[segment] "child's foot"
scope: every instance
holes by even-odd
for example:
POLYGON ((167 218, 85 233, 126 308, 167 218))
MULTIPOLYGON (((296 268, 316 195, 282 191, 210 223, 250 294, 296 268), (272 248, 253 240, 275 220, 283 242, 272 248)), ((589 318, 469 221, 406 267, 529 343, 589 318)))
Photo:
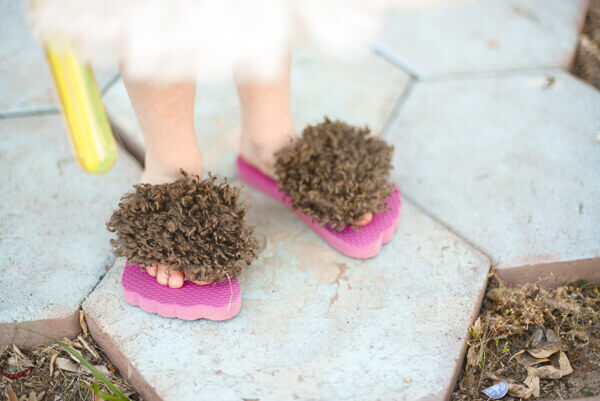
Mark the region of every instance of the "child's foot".
MULTIPOLYGON (((184 282, 185 277, 183 272, 170 270, 168 266, 161 266, 154 264, 145 268, 146 273, 153 277, 156 277, 158 283, 165 286, 167 285, 172 288, 176 289, 182 287, 184 282)), ((211 283, 200 281, 191 281, 198 285, 207 285, 211 283)))
MULTIPOLYGON (((179 168, 175 167, 169 168, 165 168, 162 164, 152 160, 147 155, 145 161, 146 167, 143 172, 140 179, 140 183, 156 185, 175 181, 180 175, 179 168)), ((154 264, 150 266, 145 266, 146 273, 153 277, 156 277, 158 284, 176 289, 182 287, 185 280, 184 272, 173 270, 168 266, 154 264)), ((197 159, 193 157, 187 164, 190 166, 185 171, 195 175, 201 176, 202 172, 201 167, 202 163, 201 159, 198 155, 197 159)), ((198 285, 207 285, 211 283, 200 281, 191 281, 198 285)))
MULTIPOLYGON (((244 133, 242 136, 240 154, 245 161, 273 179, 275 176, 274 168, 275 164, 275 153, 286 146, 295 135, 291 129, 287 135, 265 135, 269 140, 262 143, 258 141, 252 141, 251 136, 244 133)), ((373 218, 373 213, 367 211, 362 218, 353 223, 358 227, 365 226, 371 222, 373 218)))

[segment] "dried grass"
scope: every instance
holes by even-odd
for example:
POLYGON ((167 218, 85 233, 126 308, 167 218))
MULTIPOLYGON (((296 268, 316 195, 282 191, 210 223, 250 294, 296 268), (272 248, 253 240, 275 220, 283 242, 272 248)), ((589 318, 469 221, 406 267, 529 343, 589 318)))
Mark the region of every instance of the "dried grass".
MULTIPOLYGON (((35 346, 31 351, 21 351, 17 345, 7 346, 0 349, 0 366, 4 371, 9 370, 9 366, 16 371, 24 370, 31 362, 32 369, 28 374, 20 378, 12 379, 0 376, 0 399, 10 398, 12 392, 18 401, 98 401, 92 390, 85 388, 93 385, 94 377, 80 364, 65 351, 56 344, 35 346)), ((108 379, 122 391, 132 400, 137 401, 143 400, 110 362, 89 334, 83 334, 73 339, 64 338, 63 342, 75 349, 89 361, 106 374, 108 379)), ((104 385, 100 383, 100 391, 110 392, 104 385)))
MULTIPOLYGON (((464 365, 451 400, 456 401, 482 401, 488 399, 480 391, 503 378, 527 395, 526 389, 533 389, 532 378, 539 378, 539 397, 553 399, 581 397, 586 391, 598 395, 600 375, 600 295, 598 287, 591 287, 582 282, 550 289, 531 284, 516 288, 507 286, 494 276, 488 288, 480 316, 470 330, 470 338, 464 365), (582 371, 595 366, 596 373, 591 375, 582 371), (572 376, 569 371, 571 363, 575 372, 572 376), (529 378, 531 387, 526 386, 529 378)), ((526 398, 535 400, 538 396, 531 393, 526 398)), ((520 399, 507 396, 504 400, 520 399)))

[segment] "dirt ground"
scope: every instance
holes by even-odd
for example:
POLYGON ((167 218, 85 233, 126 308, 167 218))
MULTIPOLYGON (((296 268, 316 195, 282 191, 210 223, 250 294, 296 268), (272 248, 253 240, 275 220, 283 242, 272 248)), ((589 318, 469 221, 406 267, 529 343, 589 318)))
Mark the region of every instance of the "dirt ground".
POLYGON ((493 275, 488 287, 480 315, 470 330, 470 338, 466 357, 456 386, 450 401, 483 401, 489 399, 481 390, 504 380, 508 385, 508 395, 501 399, 508 401, 544 399, 562 400, 600 395, 600 292, 598 287, 582 281, 550 290, 531 284, 518 288, 507 287, 493 275))
MULTIPOLYGON (((34 347, 31 351, 21 351, 16 345, 0 348, 0 367, 2 371, 0 378, 0 400, 17 401, 96 401, 100 400, 90 388, 95 380, 93 375, 75 359, 57 345, 53 344, 34 347), (12 378, 6 377, 23 371, 30 367, 30 371, 22 377, 12 378)), ((96 344, 82 321, 83 334, 76 338, 70 339, 62 339, 62 341, 77 351, 100 371, 120 390, 133 401, 142 401, 138 394, 110 362, 100 347, 96 344)), ((111 393, 102 383, 99 387, 102 392, 111 393)))
POLYGON ((572 70, 574 74, 580 77, 600 90, 600 0, 590 0, 590 3, 584 27, 580 37, 572 70))

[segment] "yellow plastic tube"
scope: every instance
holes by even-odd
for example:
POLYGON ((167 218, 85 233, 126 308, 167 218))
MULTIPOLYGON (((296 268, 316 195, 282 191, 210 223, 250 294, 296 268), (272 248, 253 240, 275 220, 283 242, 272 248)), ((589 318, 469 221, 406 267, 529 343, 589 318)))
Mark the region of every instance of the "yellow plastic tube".
POLYGON ((116 144, 102 102, 101 95, 98 89, 91 66, 80 63, 72 49, 68 43, 48 42, 46 46, 46 54, 52 73, 66 123, 76 157, 81 167, 89 173, 103 173, 111 169, 116 159, 116 144))

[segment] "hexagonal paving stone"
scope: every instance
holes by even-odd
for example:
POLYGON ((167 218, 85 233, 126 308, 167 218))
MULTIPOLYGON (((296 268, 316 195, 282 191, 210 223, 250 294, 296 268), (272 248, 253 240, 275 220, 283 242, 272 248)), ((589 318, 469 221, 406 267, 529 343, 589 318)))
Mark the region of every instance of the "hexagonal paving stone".
MULTIPOLYGON (((375 131, 381 131, 396 101, 403 92, 408 80, 408 75, 373 54, 361 62, 347 63, 324 60, 306 52, 298 52, 294 58, 292 72, 292 104, 294 123, 297 130, 302 130, 306 124, 320 122, 325 114, 333 119, 338 118, 343 119, 352 124, 363 125, 367 124, 375 131)), ((198 85, 195 108, 195 123, 198 141, 203 152, 205 170, 232 177, 236 175, 234 162, 238 152, 238 144, 241 127, 239 105, 234 85, 232 81, 216 85, 198 85)), ((109 114, 128 136, 136 150, 143 152, 144 142, 124 86, 120 81, 107 92, 104 101, 109 114)))
POLYGON ((80 329, 76 313, 81 303, 114 261, 105 224, 121 195, 138 179, 139 167, 127 154, 120 152, 115 167, 105 175, 91 175, 82 171, 75 160, 61 118, 57 116, 0 119, 0 170, 3 174, 0 184, 0 309, 0 346, 14 341, 18 344, 28 346, 41 340, 27 335, 23 331, 15 332, 13 323, 21 323, 57 338, 77 333, 80 329))
POLYGON ((377 257, 367 260, 350 259, 333 251, 284 206, 254 191, 252 195, 249 219, 266 245, 256 262, 243 273, 240 279, 243 299, 240 314, 227 322, 194 321, 189 322, 152 315, 124 302, 120 280, 125 262, 119 261, 83 305, 91 332, 122 372, 129 377, 146 400, 291 400, 374 400, 378 399, 445 400, 453 388, 463 354, 467 329, 478 309, 490 261, 406 201, 399 230, 377 257))
MULTIPOLYGON (((41 44, 33 38, 31 29, 27 22, 25 6, 26 1, 1 1, 0 6, 0 13, 2 20, 0 27, 0 35, 2 42, 0 49, 0 99, 0 115, 28 111, 58 111, 52 78, 41 44)), ((96 70, 96 77, 100 88, 104 88, 118 73, 116 68, 105 68, 96 70)))
POLYGON ((432 78, 436 76, 461 73, 540 68, 567 68, 571 62, 587 4, 586 0, 489 0, 485 1, 468 1, 463 4, 428 10, 397 12, 386 27, 377 47, 387 58, 409 69, 422 78, 432 78))
POLYGON ((563 282, 578 278, 600 281, 600 160, 600 142, 595 138, 600 128, 600 92, 564 72, 555 70, 473 79, 418 83, 398 116, 390 125, 385 137, 396 145, 395 174, 403 190, 424 208, 488 254, 500 273, 512 281, 533 280, 552 271, 558 276, 547 283, 563 282))

